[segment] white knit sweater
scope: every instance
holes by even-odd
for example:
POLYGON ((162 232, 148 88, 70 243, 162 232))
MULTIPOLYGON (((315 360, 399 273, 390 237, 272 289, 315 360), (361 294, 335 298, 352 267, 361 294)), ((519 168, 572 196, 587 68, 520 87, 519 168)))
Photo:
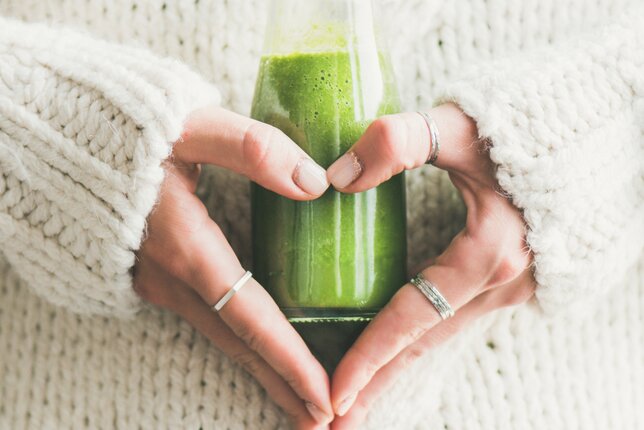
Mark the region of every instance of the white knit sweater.
MULTIPOLYGON (((130 271, 163 175, 160 165, 179 135, 186 115, 194 108, 219 101, 232 110, 248 113, 261 44, 266 2, 261 0, 51 0, 2 0, 0 12, 0 429, 43 428, 282 428, 287 422, 256 382, 175 315, 143 304, 132 291, 130 271)), ((477 121, 481 135, 491 139, 500 185, 525 215, 538 285, 536 303, 491 314, 421 360, 388 392, 370 416, 366 428, 477 429, 644 429, 644 86, 644 11, 637 0, 389 0, 387 29, 406 111, 425 108, 440 100, 454 100, 477 121)), ((410 265, 439 253, 463 224, 464 207, 445 175, 429 166, 408 175, 410 265)), ((248 183, 244 179, 220 169, 208 169, 199 190, 245 265, 250 266, 248 183)))

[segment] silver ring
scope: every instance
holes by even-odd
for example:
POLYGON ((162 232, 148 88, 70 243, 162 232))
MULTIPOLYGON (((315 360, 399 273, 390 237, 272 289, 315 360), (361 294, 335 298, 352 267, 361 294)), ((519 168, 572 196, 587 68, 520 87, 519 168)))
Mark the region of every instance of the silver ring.
POLYGON ((431 115, 425 112, 417 112, 425 121, 429 130, 430 138, 430 149, 428 158, 425 164, 434 164, 438 157, 440 150, 440 136, 437 125, 431 115))
POLYGON ((214 311, 219 312, 228 301, 243 287, 252 276, 252 274, 250 271, 246 271, 246 272, 228 291, 212 308, 214 311))
POLYGON ((425 277, 420 272, 409 281, 420 290, 424 294, 434 307, 442 319, 444 320, 454 316, 454 311, 453 309, 441 293, 437 289, 436 285, 424 278, 425 277))

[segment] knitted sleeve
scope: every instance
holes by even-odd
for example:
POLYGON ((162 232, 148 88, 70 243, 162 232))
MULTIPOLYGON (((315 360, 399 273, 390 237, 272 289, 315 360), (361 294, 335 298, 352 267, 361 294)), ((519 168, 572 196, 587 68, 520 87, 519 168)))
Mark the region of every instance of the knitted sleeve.
POLYGON ((161 164, 171 151, 171 143, 179 139, 185 117, 195 108, 218 102, 218 92, 185 66, 175 61, 157 58, 147 51, 110 44, 77 32, 0 18, 0 251, 33 290, 45 299, 79 313, 121 316, 131 316, 141 304, 132 287, 131 270, 146 227, 146 218, 153 208, 164 173, 161 164))
POLYGON ((491 140, 490 156, 497 166, 497 177, 500 185, 522 212, 528 227, 527 242, 534 254, 534 270, 538 285, 536 296, 543 310, 549 312, 606 292, 642 254, 644 239, 644 64, 642 8, 633 8, 627 15, 586 37, 491 63, 472 70, 460 79, 452 82, 441 92, 440 101, 454 101, 477 122, 480 136, 491 140))

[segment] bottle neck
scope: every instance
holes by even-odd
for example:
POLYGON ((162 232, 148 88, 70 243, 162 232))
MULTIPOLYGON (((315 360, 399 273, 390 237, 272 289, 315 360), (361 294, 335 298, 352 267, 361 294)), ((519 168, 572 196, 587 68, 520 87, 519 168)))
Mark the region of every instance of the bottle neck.
POLYGON ((295 52, 311 52, 370 49, 376 51, 378 43, 378 34, 375 23, 373 6, 371 0, 272 0, 269 4, 270 11, 265 40, 264 53, 285 54, 295 52))

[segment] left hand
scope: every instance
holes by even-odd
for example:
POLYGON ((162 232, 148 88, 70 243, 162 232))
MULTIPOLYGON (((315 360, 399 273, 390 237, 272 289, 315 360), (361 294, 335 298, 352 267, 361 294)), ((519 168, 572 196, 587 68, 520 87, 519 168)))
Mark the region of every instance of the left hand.
POLYGON ((244 175, 266 188, 294 200, 311 200, 320 196, 328 186, 324 170, 315 164, 297 144, 275 128, 218 107, 205 107, 191 113, 187 118, 181 140, 174 145, 172 156, 164 164, 166 174, 159 195, 159 199, 148 219, 146 236, 139 251, 134 272, 134 288, 144 300, 176 313, 212 342, 219 349, 246 369, 266 390, 271 399, 283 409, 296 429, 315 429, 326 426, 333 416, 329 393, 328 376, 302 339, 263 287, 253 278, 219 311, 213 311, 212 306, 220 300, 245 271, 219 226, 209 217, 207 209, 195 194, 200 173, 200 163, 213 164, 244 175))
MULTIPOLYGON (((531 254, 525 242, 525 224, 521 214, 500 191, 494 175, 494 166, 489 157, 485 142, 479 139, 475 122, 453 104, 444 104, 430 111, 441 133, 441 150, 435 165, 447 171, 451 180, 461 194, 467 207, 467 225, 453 240, 447 250, 422 272, 425 278, 433 282, 455 311, 455 317, 443 321, 431 303, 416 287, 409 283, 402 287, 370 324, 340 362, 332 378, 332 401, 337 417, 332 425, 334 429, 353 429, 358 427, 374 402, 412 362, 483 314, 502 307, 523 303, 533 296, 535 284, 530 266, 531 254)), ((341 158, 328 169, 328 178, 341 192, 356 193, 372 188, 403 171, 421 166, 427 161, 429 149, 429 132, 424 119, 416 112, 383 117, 375 121, 345 157, 358 157, 359 163, 349 163, 341 158), (353 166, 354 173, 350 172, 342 166, 353 166), (363 168, 355 170, 357 164, 363 168)))

